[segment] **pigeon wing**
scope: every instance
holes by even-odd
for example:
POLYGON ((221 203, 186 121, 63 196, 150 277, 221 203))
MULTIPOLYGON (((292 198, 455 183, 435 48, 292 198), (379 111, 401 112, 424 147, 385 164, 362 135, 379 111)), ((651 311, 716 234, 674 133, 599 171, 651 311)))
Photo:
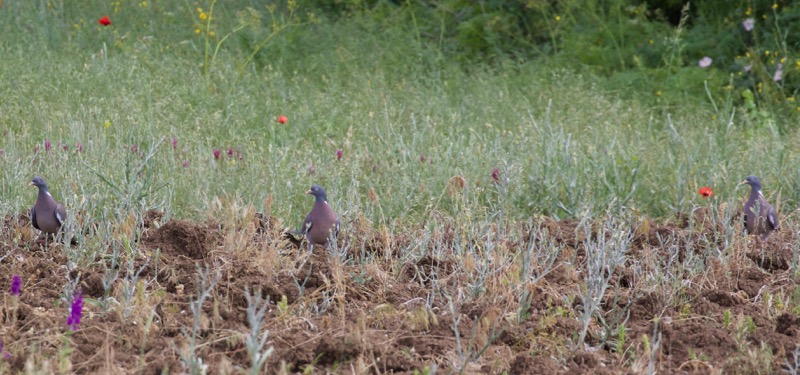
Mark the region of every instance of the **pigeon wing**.
POLYGON ((305 235, 307 235, 312 226, 312 222, 311 215, 310 213, 305 219, 301 229, 301 233, 305 235))
POLYGON ((54 211, 55 218, 59 225, 59 226, 63 225, 63 221, 65 220, 67 216, 66 211, 63 205, 60 204, 59 203, 54 211))
POLYGON ((40 230, 40 229, 37 223, 36 216, 35 207, 32 207, 30 213, 30 218, 31 222, 36 229, 40 230))
POLYGON ((767 219, 769 224, 772 228, 773 229, 778 229, 779 227, 779 218, 778 218, 776 210, 772 207, 770 207, 767 215, 767 219))

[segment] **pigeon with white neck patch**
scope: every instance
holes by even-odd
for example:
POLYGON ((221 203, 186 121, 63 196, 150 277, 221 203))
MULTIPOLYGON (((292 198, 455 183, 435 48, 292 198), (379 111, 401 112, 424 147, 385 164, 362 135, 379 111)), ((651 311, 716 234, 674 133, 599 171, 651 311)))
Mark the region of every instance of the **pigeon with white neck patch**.
POLYGON ((58 203, 52 196, 45 181, 42 177, 35 176, 30 185, 38 187, 38 198, 30 212, 30 220, 34 227, 46 233, 50 233, 54 234, 58 232, 67 216, 64 206, 58 203))
POLYGON ((338 217, 327 202, 326 191, 320 186, 315 184, 305 193, 314 196, 316 200, 313 208, 304 221, 301 231, 306 237, 309 245, 308 251, 312 251, 315 244, 319 244, 327 247, 330 236, 336 237, 338 235, 340 224, 338 217))
POLYGON ((759 178, 751 175, 739 184, 746 184, 751 186, 751 191, 748 201, 744 204, 743 211, 745 228, 749 234, 756 234, 762 236, 762 240, 766 240, 772 231, 779 229, 779 219, 776 211, 773 206, 768 203, 761 190, 761 184, 759 178))

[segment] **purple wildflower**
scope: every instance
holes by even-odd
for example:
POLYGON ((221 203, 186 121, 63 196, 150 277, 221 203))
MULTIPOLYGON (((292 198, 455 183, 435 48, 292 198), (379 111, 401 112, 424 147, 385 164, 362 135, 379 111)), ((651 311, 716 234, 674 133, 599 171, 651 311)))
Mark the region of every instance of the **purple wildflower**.
POLYGON ((748 32, 752 31, 754 27, 754 22, 755 22, 753 18, 746 18, 742 23, 743 28, 748 32))
POLYGON ((178 142, 177 138, 173 137, 171 141, 171 142, 173 149, 176 149, 178 144, 178 142))
POLYGON ((62 150, 64 151, 68 151, 68 146, 66 144, 62 144, 62 150))
POLYGON ((73 294, 73 300, 71 306, 70 312, 70 316, 67 322, 68 327, 74 331, 78 329, 82 315, 83 302, 82 299, 82 294, 80 289, 73 294))
POLYGON ((707 68, 708 67, 712 64, 713 60, 713 59, 707 56, 706 56, 701 59, 700 59, 698 63, 699 67, 703 68, 707 68))
POLYGON ((498 168, 494 168, 492 171, 491 176, 495 183, 499 183, 500 181, 500 171, 498 168))
POLYGON ((337 160, 341 160, 343 154, 343 150, 342 149, 338 149, 336 153, 337 160))
POLYGON ((213 152, 213 153, 215 160, 217 160, 221 157, 220 156, 221 153, 219 148, 215 148, 213 152))
POLYGON ((75 146, 78 152, 83 152, 83 146, 81 142, 76 143, 76 146, 75 146))
POLYGON ((419 161, 422 163, 424 163, 426 161, 426 157, 425 156, 421 154, 419 157, 419 161))
POLYGON ((45 139, 44 143, 45 147, 45 151, 48 152, 52 149, 52 145, 50 140, 49 139, 45 139))
POLYGON ((184 160, 183 163, 183 167, 186 168, 189 166, 189 162, 188 160, 184 160))
POLYGON ((744 72, 749 72, 752 68, 752 64, 747 64, 749 65, 744 66, 744 72))
POLYGON ((35 145, 34 149, 34 153, 38 153, 40 148, 41 147, 37 144, 38 145, 35 145))
MULTIPOLYGON (((13 275, 11 285, 11 295, 18 296, 21 294, 21 281, 19 276, 17 275, 13 275)), ((0 350, 1 353, 3 351, 1 350, 0 350)))
POLYGON ((782 68, 783 68, 782 64, 780 63, 777 64, 777 69, 775 72, 773 77, 773 81, 778 82, 778 81, 782 80, 783 72, 782 68))
POLYGON ((234 152, 235 151, 231 148, 230 147, 227 151, 227 155, 230 157, 232 157, 234 152))

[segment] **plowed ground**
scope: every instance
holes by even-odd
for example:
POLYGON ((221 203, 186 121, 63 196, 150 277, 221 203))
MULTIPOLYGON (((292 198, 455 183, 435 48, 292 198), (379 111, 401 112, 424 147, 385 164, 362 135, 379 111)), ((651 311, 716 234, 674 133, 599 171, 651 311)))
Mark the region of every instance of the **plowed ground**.
MULTIPOLYGON (((773 235, 766 244, 741 235, 736 243, 714 255, 705 241, 714 237, 715 227, 699 218, 700 225, 639 223, 626 265, 615 270, 601 308, 590 326, 585 346, 576 348, 582 303, 576 296, 583 282, 585 254, 576 222, 539 219, 552 238, 564 247, 552 271, 535 284, 519 282, 516 252, 524 243, 502 242, 491 253, 457 256, 453 231, 443 230, 431 234, 431 248, 408 249, 425 230, 392 236, 361 221, 349 224, 349 252, 337 257, 319 246, 311 253, 284 233, 278 220, 258 214, 235 226, 209 222, 161 221, 159 212, 148 212, 140 230, 141 237, 131 245, 139 250, 133 261, 140 272, 133 296, 125 303, 125 269, 106 292, 102 262, 72 264, 62 243, 44 245, 23 215, 5 218, 0 239, 0 270, 4 299, 1 336, 7 358, 0 360, 0 369, 23 372, 27 368, 71 373, 184 373, 180 355, 188 348, 194 320, 189 304, 197 294, 198 268, 207 267, 221 276, 200 314, 196 352, 212 373, 241 373, 251 365, 243 337, 249 331, 245 287, 271 299, 265 322, 273 352, 263 373, 295 373, 314 368, 316 373, 412 373, 437 364, 439 372, 530 374, 645 373, 649 365, 660 373, 725 373, 778 372, 794 362, 792 354, 800 341, 800 294, 797 275, 790 271, 797 232, 786 229, 773 235), (78 276, 86 308, 78 330, 70 333, 66 326, 69 305, 62 298, 65 282, 78 276), (476 257, 510 260, 503 273, 487 275, 481 288, 475 288, 476 257), (643 286, 649 270, 661 270, 673 291, 643 286), (15 308, 6 283, 14 274, 22 276, 22 293, 15 308), (702 269, 680 273, 679 265, 690 256, 701 260, 702 269), (602 320, 613 328, 624 322, 624 335, 617 329, 604 336, 602 320), (530 293, 529 307, 520 307, 524 290, 530 293)), ((111 249, 105 249, 97 259, 108 259, 111 249)))

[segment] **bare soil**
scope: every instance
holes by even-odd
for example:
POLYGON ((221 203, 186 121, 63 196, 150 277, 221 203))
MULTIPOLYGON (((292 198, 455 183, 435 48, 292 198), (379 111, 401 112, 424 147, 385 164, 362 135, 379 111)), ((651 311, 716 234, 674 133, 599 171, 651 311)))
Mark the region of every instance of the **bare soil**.
MULTIPOLYGON (((109 292, 115 302, 102 309, 104 268, 99 263, 70 265, 63 244, 37 240, 24 215, 4 218, 0 235, 0 272, 4 298, 0 336, 7 354, 0 367, 23 373, 26 367, 71 373, 184 373, 180 353, 188 347, 194 319, 188 304, 197 296, 198 266, 220 273, 220 281, 203 307, 196 352, 213 373, 242 373, 250 364, 243 336, 249 331, 245 287, 272 299, 265 323, 273 351, 263 373, 299 373, 312 367, 319 373, 413 373, 437 364, 440 372, 542 374, 608 374, 645 372, 650 362, 659 373, 684 374, 781 372, 800 341, 800 293, 797 275, 790 273, 795 235, 789 230, 776 232, 766 244, 742 235, 726 255, 702 254, 701 233, 711 237, 715 227, 702 224, 691 229, 683 222, 656 224, 644 219, 638 226, 628 264, 616 270, 599 315, 611 320, 613 312, 627 307, 626 331, 621 349, 614 340, 603 340, 598 319, 591 325, 586 345, 574 348, 580 327, 577 317, 583 309, 576 295, 582 282, 583 238, 575 234, 577 222, 540 219, 558 243, 566 245, 554 270, 535 285, 523 284, 531 294, 530 307, 520 313, 516 277, 497 275, 486 281, 486 292, 454 308, 434 290, 442 287, 468 294, 470 262, 450 247, 444 251, 429 249, 419 258, 402 253, 416 233, 390 235, 361 221, 351 224, 352 252, 345 263, 319 246, 311 253, 281 229, 279 220, 256 213, 250 222, 234 227, 215 222, 161 221, 160 212, 146 214, 135 266, 142 269, 130 310, 125 311, 123 291, 124 270, 109 292), (674 276, 682 286, 678 295, 640 288, 642 275, 632 266, 637 262, 650 262, 656 267, 673 252, 680 262, 689 255, 705 257, 705 268, 693 277, 674 276), (69 305, 62 298, 65 282, 79 275, 85 310, 79 329, 71 333, 66 326, 69 305), (8 288, 12 274, 22 276, 22 294, 15 308, 8 288), (666 237, 674 238, 671 249, 663 243, 666 237)), ((431 236, 451 246, 455 240, 451 231, 444 230, 431 236)), ((512 257, 519 244, 504 243, 499 251, 512 257)))

